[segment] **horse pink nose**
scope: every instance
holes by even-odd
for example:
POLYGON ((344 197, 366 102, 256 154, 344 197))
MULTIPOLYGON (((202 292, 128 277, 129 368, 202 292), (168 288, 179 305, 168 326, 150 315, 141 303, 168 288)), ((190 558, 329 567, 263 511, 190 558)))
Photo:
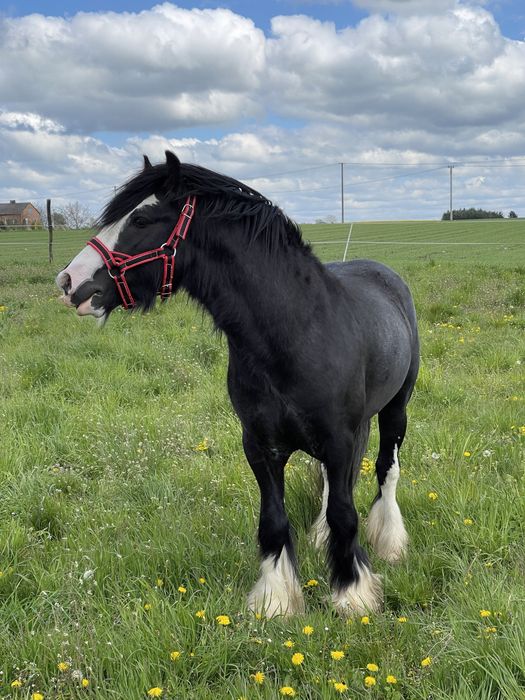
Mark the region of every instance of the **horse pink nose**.
POLYGON ((56 282, 57 286, 63 290, 66 295, 71 291, 71 276, 67 272, 63 271, 58 274, 56 278, 56 282))

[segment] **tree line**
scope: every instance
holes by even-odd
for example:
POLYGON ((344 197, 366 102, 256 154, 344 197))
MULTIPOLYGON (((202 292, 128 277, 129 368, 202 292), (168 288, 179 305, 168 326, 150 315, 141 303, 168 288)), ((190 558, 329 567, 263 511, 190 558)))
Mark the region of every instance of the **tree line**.
MULTIPOLYGON (((52 215, 52 222, 55 227, 61 227, 69 229, 80 229, 93 228, 96 219, 90 208, 78 201, 74 201, 55 208, 53 206, 52 215)), ((40 214, 43 226, 47 227, 47 212, 45 204, 39 202, 34 205, 40 214)))
MULTIPOLYGON (((505 217, 502 212, 490 211, 478 208, 479 209, 471 208, 464 208, 460 209, 453 209, 453 220, 480 219, 501 219, 505 217)), ((444 212, 441 219, 443 221, 450 220, 450 209, 449 211, 444 212)), ((510 211, 508 218, 518 218, 516 213, 514 211, 510 211)))

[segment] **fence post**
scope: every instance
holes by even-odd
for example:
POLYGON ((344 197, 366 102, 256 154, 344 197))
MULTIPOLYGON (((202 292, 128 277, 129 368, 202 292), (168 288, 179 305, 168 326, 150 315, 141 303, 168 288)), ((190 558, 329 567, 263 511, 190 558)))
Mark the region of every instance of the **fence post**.
POLYGON ((47 212, 48 234, 48 249, 49 263, 53 262, 53 228, 51 208, 51 199, 47 199, 47 212))

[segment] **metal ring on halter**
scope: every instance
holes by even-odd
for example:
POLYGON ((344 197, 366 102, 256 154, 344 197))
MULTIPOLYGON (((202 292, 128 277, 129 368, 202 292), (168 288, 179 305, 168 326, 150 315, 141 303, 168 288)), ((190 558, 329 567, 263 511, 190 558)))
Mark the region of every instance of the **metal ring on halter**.
POLYGON ((172 252, 173 257, 175 257, 177 252, 177 249, 167 242, 165 242, 159 247, 162 249, 169 248, 172 252))
POLYGON ((116 279, 116 275, 112 274, 112 270, 117 270, 117 274, 120 274, 120 270, 119 272, 118 268, 109 268, 108 266, 108 273, 111 279, 115 280, 116 279))

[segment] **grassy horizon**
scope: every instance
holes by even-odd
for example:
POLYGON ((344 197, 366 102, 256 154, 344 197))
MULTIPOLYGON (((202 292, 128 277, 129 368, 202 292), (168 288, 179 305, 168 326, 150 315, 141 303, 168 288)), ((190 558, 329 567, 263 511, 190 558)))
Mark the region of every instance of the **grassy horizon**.
MULTIPOLYGON (((375 570, 385 578, 385 611, 350 623, 335 616, 328 603, 328 573, 324 559, 307 544, 307 532, 319 509, 316 469, 307 456, 296 452, 287 468, 287 508, 296 531, 298 558, 308 611, 294 619, 259 620, 245 610, 244 600, 258 572, 256 537, 259 491, 242 452, 240 428, 225 391, 227 344, 213 333, 211 321, 182 295, 145 316, 115 312, 102 332, 90 319, 80 319, 58 302, 53 276, 80 248, 90 232, 57 232, 54 265, 47 264, 47 240, 32 232, 15 246, 0 246, 0 420, 0 699, 27 698, 38 692, 46 699, 145 699, 149 689, 162 688, 163 698, 256 700, 282 697, 281 688, 293 688, 298 699, 336 698, 497 700, 525 699, 525 478, 524 474, 525 406, 525 314, 525 224, 521 220, 467 225, 463 222, 419 224, 354 224, 349 256, 373 257, 393 266, 414 290, 422 342, 422 369, 409 410, 409 427, 401 455, 399 501, 410 537, 409 559, 395 567, 371 557, 375 570), (305 656, 301 665, 292 662, 294 652, 305 656), (226 615, 231 624, 221 626, 215 618, 226 615), (454 246, 452 242, 498 244, 454 246)), ((349 225, 302 227, 322 260, 342 258, 349 225)), ((355 495, 363 524, 375 492, 375 476, 365 461, 355 495)), ((366 458, 373 460, 378 447, 375 424, 366 458)))

